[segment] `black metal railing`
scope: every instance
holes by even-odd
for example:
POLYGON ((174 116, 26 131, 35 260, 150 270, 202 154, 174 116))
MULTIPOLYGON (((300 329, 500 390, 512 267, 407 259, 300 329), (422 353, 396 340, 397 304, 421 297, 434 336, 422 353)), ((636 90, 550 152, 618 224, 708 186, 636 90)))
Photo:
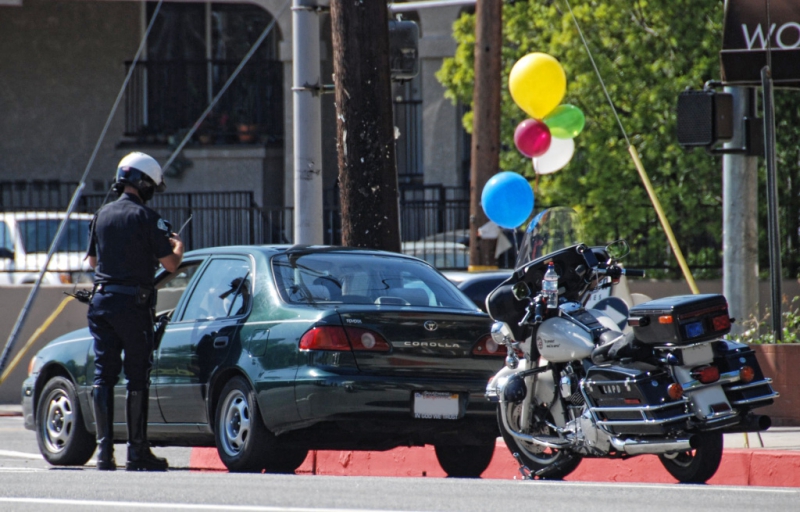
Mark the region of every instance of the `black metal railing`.
MULTIPOLYGON (((145 61, 137 63, 125 96, 125 133, 141 143, 169 143, 170 136, 187 132, 192 127, 237 67, 239 62, 211 60, 207 61, 145 61)), ((248 62, 199 128, 195 137, 199 142, 207 144, 242 142, 281 143, 284 138, 283 97, 283 64, 279 61, 269 61, 261 59, 248 62)), ((126 62, 126 72, 130 67, 132 62, 126 62)))
MULTIPOLYGON (((261 207, 255 204, 252 191, 237 192, 171 193, 157 194, 149 204, 177 229, 192 215, 192 219, 181 234, 189 250, 213 246, 247 244, 293 243, 293 209, 289 207, 261 207)), ((468 263, 466 254, 469 235, 469 191, 465 187, 425 186, 400 186, 400 225, 404 251, 430 261, 448 262, 439 268, 464 268, 468 263)), ((0 181, 0 212, 27 211, 65 211, 78 184, 52 181, 0 181)), ((657 219, 653 213, 641 233, 627 236, 633 250, 625 260, 626 266, 662 271, 668 276, 680 277, 680 272, 674 257, 664 242, 657 219)), ((722 249, 711 240, 696 240, 682 248, 687 256, 692 271, 719 271, 722 266, 722 249)), ((326 191, 324 213, 324 244, 341 244, 341 219, 336 189, 326 191)), ((91 213, 97 210, 106 198, 106 194, 86 194, 79 199, 76 212, 91 213)), ((512 248, 499 256, 498 265, 504 268, 512 267, 516 256, 512 232, 508 230, 505 234, 512 248)))

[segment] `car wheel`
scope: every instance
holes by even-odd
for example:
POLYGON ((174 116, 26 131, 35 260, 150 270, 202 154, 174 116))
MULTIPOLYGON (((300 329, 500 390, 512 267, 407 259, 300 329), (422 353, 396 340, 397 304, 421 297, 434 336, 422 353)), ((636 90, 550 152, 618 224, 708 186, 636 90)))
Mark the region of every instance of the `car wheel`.
POLYGON ((472 478, 478 478, 486 469, 490 463, 494 454, 496 442, 493 438, 490 443, 479 445, 435 445, 435 451, 439 464, 449 477, 472 478))
POLYGON ((279 441, 264 425, 259 412, 255 394, 245 379, 237 376, 227 382, 221 393, 221 399, 215 415, 215 441, 220 458, 230 472, 252 472, 289 473, 294 472, 305 460, 308 451, 298 448, 281 446, 279 441))
POLYGON ((36 426, 37 440, 41 454, 48 463, 61 466, 72 465, 83 465, 90 459, 96 448, 96 442, 93 435, 89 433, 85 426, 74 385, 68 379, 61 377, 54 377, 48 381, 44 387, 38 404, 35 422, 36 426))

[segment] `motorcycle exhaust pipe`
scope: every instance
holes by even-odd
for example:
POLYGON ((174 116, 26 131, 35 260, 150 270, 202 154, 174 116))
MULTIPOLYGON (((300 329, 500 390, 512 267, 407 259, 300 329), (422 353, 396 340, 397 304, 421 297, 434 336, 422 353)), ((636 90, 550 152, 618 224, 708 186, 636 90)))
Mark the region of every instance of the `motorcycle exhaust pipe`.
POLYGON ((740 423, 724 428, 722 432, 729 433, 759 432, 768 430, 771 426, 771 418, 766 415, 758 415, 750 414, 744 417, 740 423))
POLYGON ((615 449, 630 455, 653 454, 661 454, 673 452, 679 452, 691 450, 697 446, 696 436, 692 435, 684 439, 667 439, 645 440, 634 440, 628 439, 624 440, 612 437, 610 440, 615 449))

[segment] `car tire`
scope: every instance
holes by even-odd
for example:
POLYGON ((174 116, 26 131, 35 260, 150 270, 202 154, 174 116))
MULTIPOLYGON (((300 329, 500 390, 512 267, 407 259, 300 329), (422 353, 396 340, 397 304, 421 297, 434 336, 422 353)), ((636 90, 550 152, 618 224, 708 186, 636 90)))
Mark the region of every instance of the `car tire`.
POLYGON ((54 377, 47 382, 42 391, 38 405, 35 420, 36 434, 40 452, 46 461, 53 465, 60 466, 83 465, 90 459, 96 448, 96 442, 93 435, 86 428, 75 388, 71 381, 63 377, 54 377))
POLYGON ((434 447, 438 462, 442 468, 449 477, 466 478, 478 478, 486 469, 489 465, 494 454, 496 443, 493 438, 490 443, 479 445, 435 445, 434 447))
POLYGON ((292 473, 302 464, 307 455, 307 451, 299 448, 282 446, 276 437, 266 427, 261 418, 255 393, 243 377, 237 376, 227 382, 222 390, 215 416, 215 439, 219 457, 230 472, 251 472, 292 473))

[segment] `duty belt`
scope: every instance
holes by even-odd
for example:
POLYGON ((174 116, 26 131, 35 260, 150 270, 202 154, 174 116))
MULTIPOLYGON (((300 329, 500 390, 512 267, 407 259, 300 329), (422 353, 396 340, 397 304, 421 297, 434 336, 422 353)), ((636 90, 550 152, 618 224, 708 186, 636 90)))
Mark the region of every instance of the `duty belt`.
POLYGON ((103 283, 96 284, 95 291, 101 293, 116 293, 133 296, 137 298, 137 303, 144 304, 148 302, 152 295, 153 289, 135 286, 103 283))

